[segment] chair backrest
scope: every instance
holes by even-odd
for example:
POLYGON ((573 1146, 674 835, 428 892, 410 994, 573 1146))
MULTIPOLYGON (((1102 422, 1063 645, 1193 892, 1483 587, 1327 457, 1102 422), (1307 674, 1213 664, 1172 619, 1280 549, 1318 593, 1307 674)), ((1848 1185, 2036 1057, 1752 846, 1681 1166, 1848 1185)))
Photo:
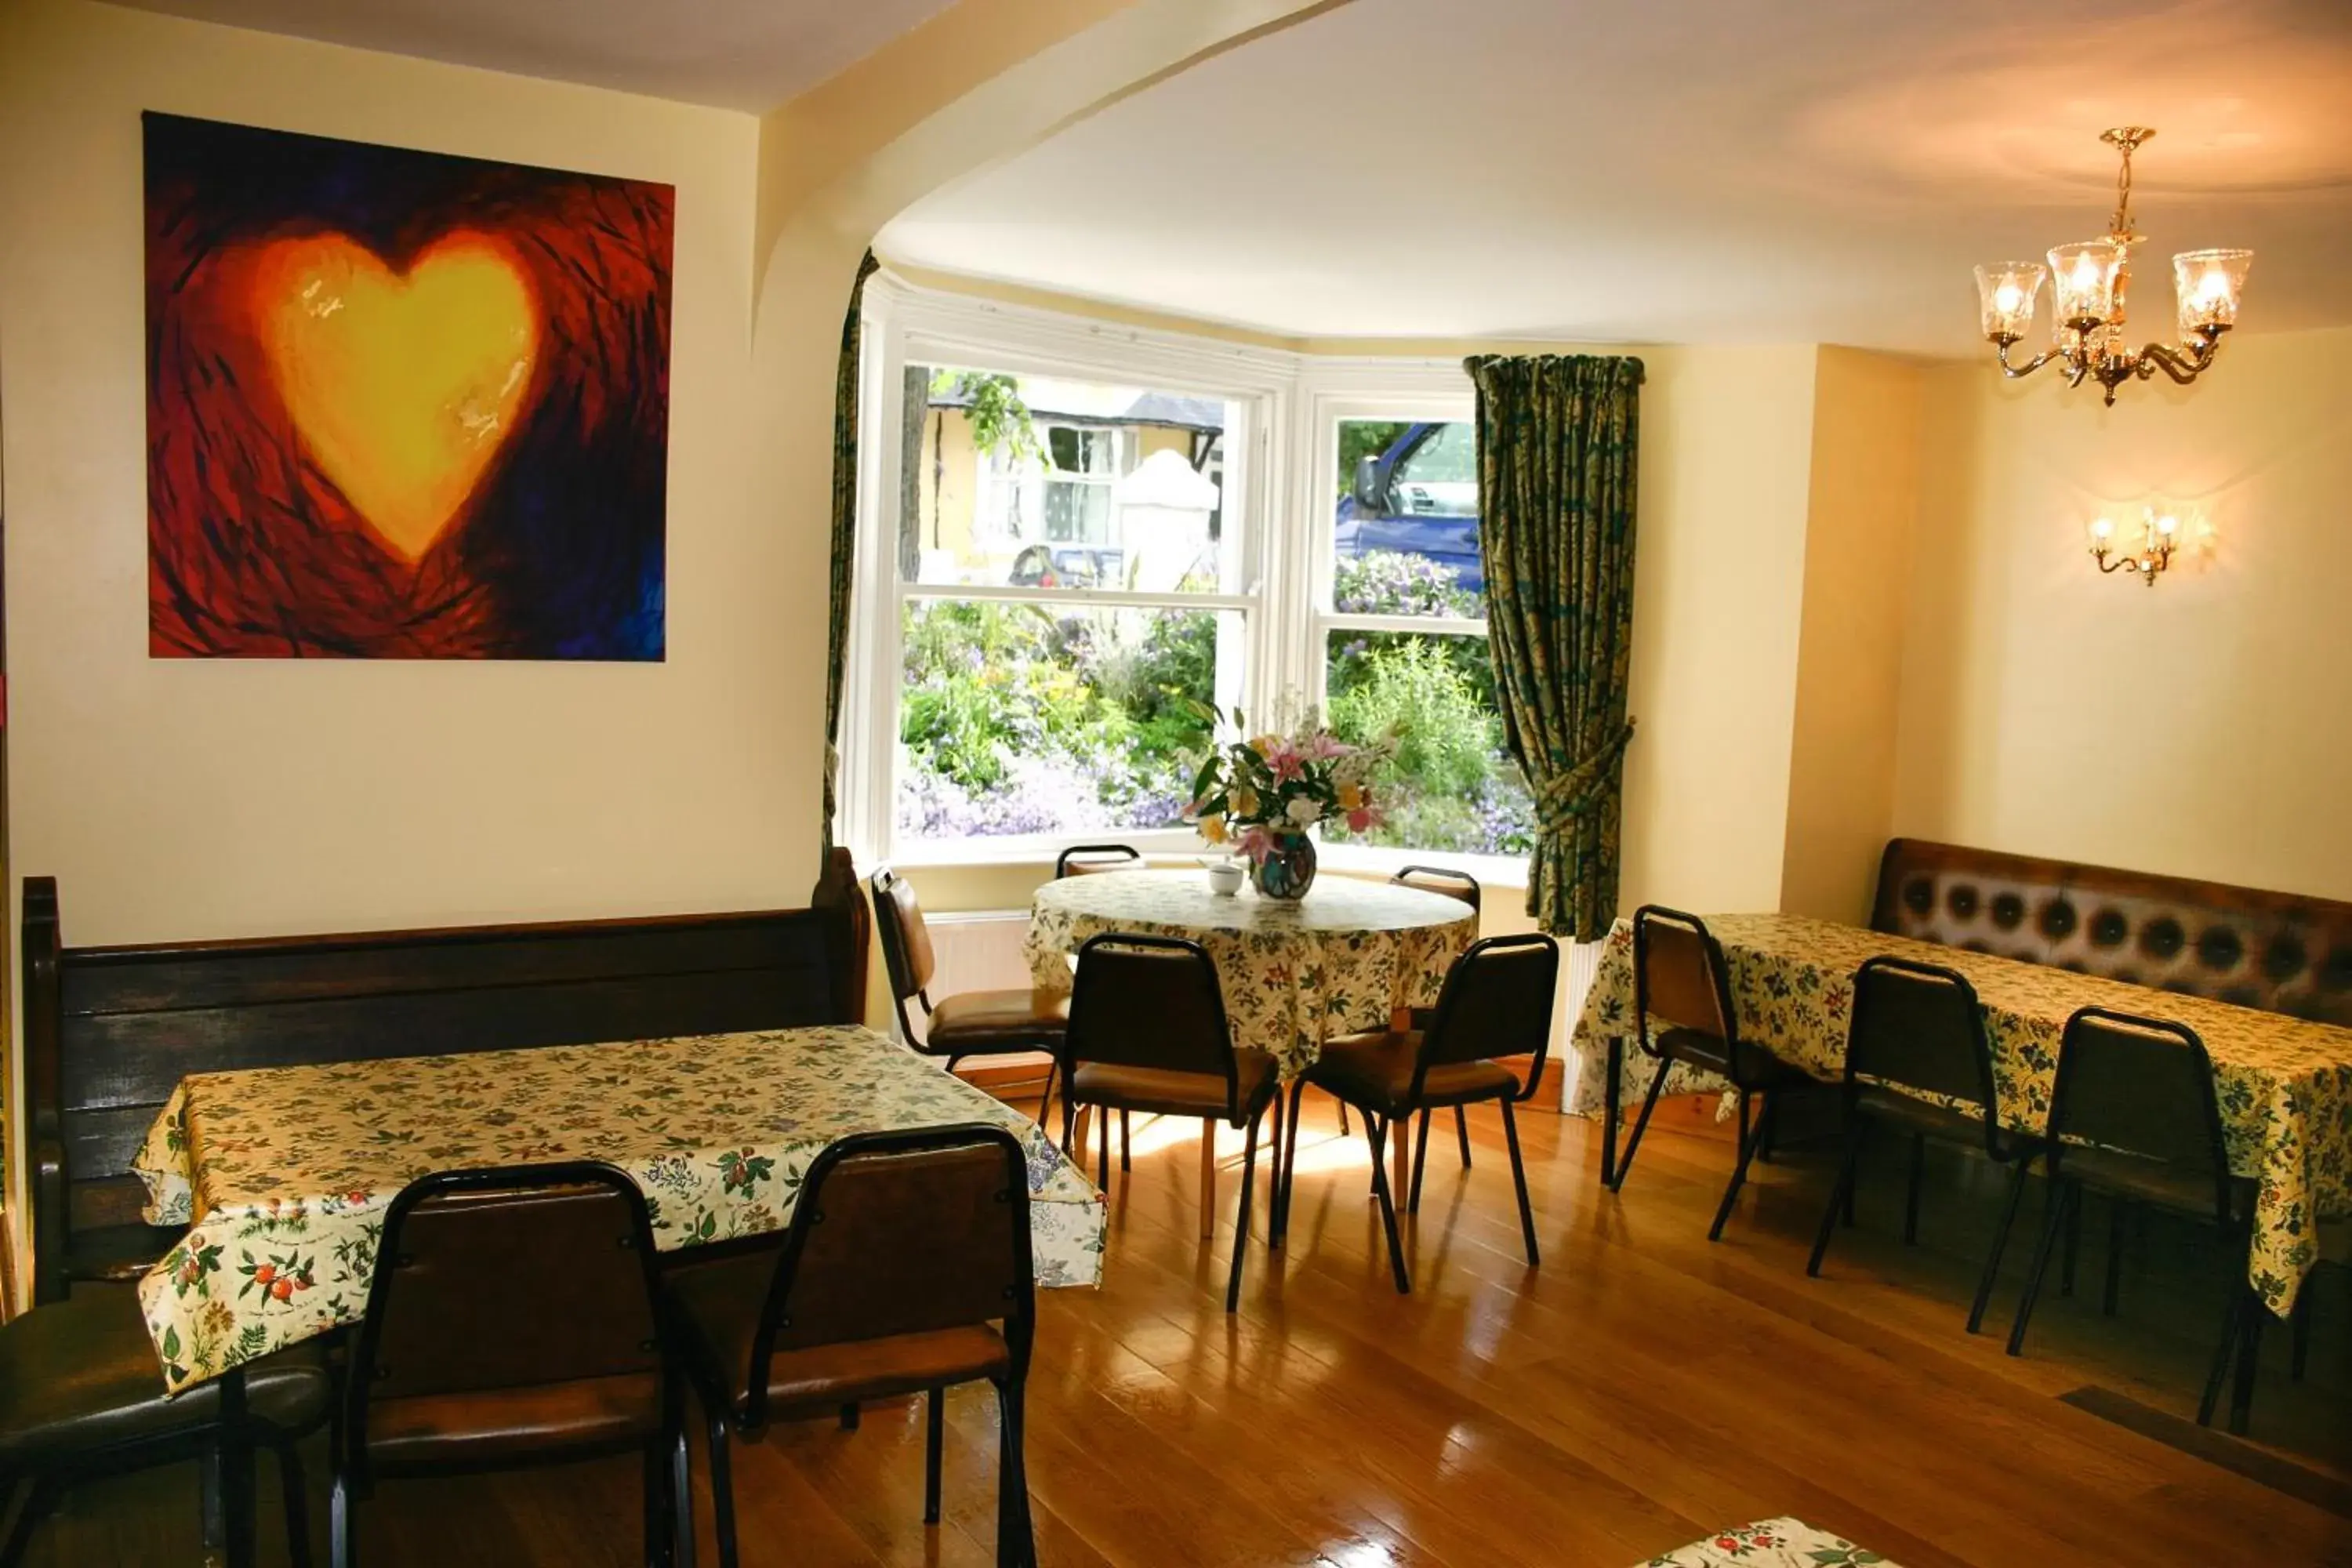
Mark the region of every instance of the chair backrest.
POLYGON ((1080 947, 1065 1046, 1065 1071, 1087 1063, 1219 1075, 1228 1083, 1229 1109, 1237 1113, 1238 1071, 1217 973, 1205 950, 1194 941, 1163 936, 1113 932, 1092 937, 1080 947))
POLYGON ((1856 972, 1844 1077, 1849 1089, 1861 1078, 1973 1104, 1982 1116, 1989 1149, 1998 1148, 1999 1115, 1991 1055, 1977 995, 1967 978, 1949 969, 1883 955, 1866 960, 1856 972))
MULTIPOLYGON (((644 1426, 649 1434, 660 1426, 661 1347, 654 1244, 644 1194, 624 1172, 600 1162, 564 1163, 437 1173, 404 1187, 386 1211, 372 1286, 344 1383, 352 1453, 365 1455, 369 1406, 384 1401, 427 1395, 480 1394, 593 1379, 640 1376, 647 1379, 644 1426)), ((482 1414, 488 1430, 512 1419, 487 1399, 482 1414)))
POLYGON ((826 1147, 806 1171, 754 1338, 746 1382, 748 1424, 764 1422, 772 1354, 824 1345, 878 1340, 1001 1321, 1018 1371, 1024 1369, 1034 1320, 1027 1157, 1020 1141, 1000 1125, 971 1123, 850 1135, 826 1147))
POLYGON ((2061 1043, 2049 1121, 2053 1167, 2063 1168, 2064 1146, 2070 1141, 2131 1154, 2213 1177, 2216 1217, 2226 1226, 2231 1221, 2231 1174, 2213 1070, 2206 1047, 2193 1030, 2176 1022, 2088 1006, 2070 1016, 2061 1043))
POLYGON ((1550 1040, 1559 971, 1559 946, 1554 939, 1540 932, 1487 938, 1475 943, 1450 967, 1429 1028, 1423 1034, 1412 1093, 1418 1100, 1426 1073, 1433 1068, 1486 1058, 1532 1055, 1535 1059, 1521 1098, 1531 1096, 1542 1079, 1550 1040))
POLYGON ((1123 844, 1109 843, 1076 846, 1066 848, 1056 858, 1055 879, 1071 876, 1123 869, 1141 863, 1144 858, 1139 850, 1123 844))
POLYGON ((877 868, 868 879, 887 971, 903 1033, 910 1043, 915 1037, 906 1004, 919 998, 927 1014, 929 1006, 926 991, 936 971, 936 960, 920 902, 912 885, 887 866, 877 868))
POLYGON ((1402 868, 1391 878, 1391 885, 1408 887, 1453 898, 1466 903, 1475 910, 1481 910, 1482 891, 1479 882, 1469 874, 1449 868, 1414 865, 1402 868))
POLYGON ((1637 910, 1633 919, 1637 1022, 1640 1043, 1644 1050, 1654 1049, 1648 1022, 1653 1018, 1703 1033, 1729 1044, 1737 1039, 1735 1016, 1729 992, 1728 971, 1719 944, 1698 917, 1661 906, 1646 905, 1637 910))

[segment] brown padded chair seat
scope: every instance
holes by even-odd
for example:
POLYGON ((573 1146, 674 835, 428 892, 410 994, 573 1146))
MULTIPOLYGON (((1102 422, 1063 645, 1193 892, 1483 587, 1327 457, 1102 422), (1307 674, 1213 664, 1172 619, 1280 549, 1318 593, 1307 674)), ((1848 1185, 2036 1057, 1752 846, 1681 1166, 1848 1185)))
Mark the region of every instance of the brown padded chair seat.
MULTIPOLYGON (((2176 1163, 2068 1142, 2060 1152, 2060 1176, 2098 1192, 2153 1205, 2170 1211, 2210 1218, 2214 1214, 2215 1188, 2212 1173, 2176 1163)), ((2232 1215, 2242 1219, 2251 1215, 2258 1183, 2252 1177, 2232 1176, 2231 1184, 2232 1215)))
POLYGON ((1069 1011, 1069 995, 1034 989, 959 993, 940 999, 930 1015, 925 1038, 933 1052, 962 1052, 1002 1047, 1015 1048, 1034 1047, 1041 1035, 1055 1036, 1066 1028, 1069 1011))
POLYGON ((639 1446, 661 1426, 661 1387, 657 1374, 642 1373, 573 1380, 566 1383, 373 1401, 367 1411, 370 1462, 381 1470, 473 1466, 494 1468, 522 1459, 639 1446))
MULTIPOLYGON (((782 1415, 834 1410, 845 1404, 889 1398, 1011 1373, 1013 1352, 999 1331, 984 1324, 773 1352, 769 1381, 770 1413, 782 1415)), ((672 1278, 669 1292, 688 1352, 729 1389, 741 1416, 757 1321, 777 1265, 771 1250, 746 1255, 672 1278)))
MULTIPOLYGON (((76 1286, 65 1301, 44 1305, 0 1326, 0 1472, 54 1467, 62 1459, 130 1441, 170 1436, 218 1417, 220 1386, 213 1380, 167 1399, 154 1346, 141 1316, 136 1292, 125 1286, 76 1286)), ((325 1418, 331 1384, 316 1342, 293 1347, 245 1366, 248 1415, 282 1431, 299 1434, 325 1418)))
MULTIPOLYGON (((1664 1030, 1657 1037, 1658 1049, 1670 1059, 1732 1077, 1730 1058, 1721 1038, 1703 1031, 1675 1027, 1664 1030)), ((1817 1082, 1801 1070, 1781 1062, 1765 1048, 1741 1039, 1737 1045, 1740 1075, 1748 1083, 1768 1089, 1777 1087, 1801 1088, 1817 1082)))
MULTIPOLYGON (((1077 1102, 1157 1114, 1225 1118, 1229 1110, 1228 1086, 1223 1074, 1087 1062, 1077 1067, 1070 1080, 1077 1102)), ((1245 1111, 1276 1075, 1274 1060, 1264 1052, 1242 1047, 1234 1052, 1236 1083, 1234 1099, 1245 1111)))
MULTIPOLYGON (((1410 1097, 1414 1067, 1423 1037, 1417 1032, 1374 1031, 1336 1038, 1326 1045, 1318 1059, 1317 1077, 1329 1089, 1346 1099, 1391 1110, 1410 1097)), ((1521 1086, 1517 1074, 1495 1062, 1483 1060, 1433 1066, 1423 1080, 1423 1100, 1435 1104, 1447 1104, 1517 1095, 1521 1086)))
POLYGON ((1919 1096, 1864 1082, 1855 1090, 1855 1108, 1895 1131, 1947 1138, 1959 1135, 1970 1140, 1982 1140, 1982 1117, 1967 1110, 1927 1100, 1919 1096))

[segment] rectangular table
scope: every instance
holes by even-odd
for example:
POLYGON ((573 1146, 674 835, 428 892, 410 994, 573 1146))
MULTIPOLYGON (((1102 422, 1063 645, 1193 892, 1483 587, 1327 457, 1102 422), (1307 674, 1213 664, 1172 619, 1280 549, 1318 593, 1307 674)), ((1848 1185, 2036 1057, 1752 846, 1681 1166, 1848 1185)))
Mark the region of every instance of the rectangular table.
MULTIPOLYGON (((2046 1126, 2060 1038, 2068 1017, 2088 1005, 2178 1021, 2198 1033, 2211 1057, 2232 1170, 2259 1181, 2250 1281, 2273 1311, 2285 1315, 2318 1257, 2318 1225, 2352 1218, 2352 1030, 1790 914, 1706 916, 1725 952, 1738 1026, 1743 1037, 1819 1079, 1842 1078, 1854 973, 1864 959, 1880 953, 1952 969, 1969 978, 1983 1008, 2003 1120, 2035 1131, 2046 1126)), ((1623 1049, 1634 1018, 1632 922, 1620 919, 1610 934, 1576 1029, 1577 1045, 1608 1051, 1605 1081, 1582 1074, 1572 1111, 1606 1113, 1612 1163, 1619 1104, 1646 1089, 1653 1068, 1646 1053, 1623 1049)), ((1677 1067, 1666 1089, 1711 1089, 1721 1084, 1677 1067)))
POLYGON ((435 1170, 569 1160, 604 1160, 628 1173, 647 1196, 656 1242, 664 1252, 778 1231, 789 1222, 805 1169, 826 1146, 848 1133, 982 1121, 1013 1130, 1027 1150, 1037 1283, 1047 1287, 1098 1284, 1108 1221, 1103 1198, 1030 1120, 868 1029, 837 1026, 191 1075, 182 1081, 151 1129, 135 1165, 150 1192, 149 1223, 192 1227, 137 1287, 167 1387, 175 1392, 275 1350, 360 1320, 366 1302, 384 1209, 406 1184, 435 1170))

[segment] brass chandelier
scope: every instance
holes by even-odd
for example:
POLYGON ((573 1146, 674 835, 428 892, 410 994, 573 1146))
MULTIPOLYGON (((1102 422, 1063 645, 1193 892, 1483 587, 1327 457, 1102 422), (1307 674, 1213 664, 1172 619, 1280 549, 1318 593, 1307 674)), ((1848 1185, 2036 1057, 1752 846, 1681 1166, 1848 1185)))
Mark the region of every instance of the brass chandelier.
POLYGON ((2134 231, 2130 208, 2133 153, 2157 133, 2141 126, 2106 130, 2100 138, 2120 152, 2116 205, 2105 237, 2055 247, 2047 253, 2048 264, 2020 261, 1977 266, 1983 332, 1994 345, 2004 375, 2022 377, 2055 361, 2072 386, 2092 379, 2104 388, 2105 405, 2113 405, 2117 388, 2128 380, 2147 380, 2159 369, 2178 384, 2187 384, 2212 364, 2221 337, 2234 325, 2253 252, 2242 249, 2207 249, 2176 254, 2173 258, 2179 343, 2151 342, 2134 350, 2124 340, 2132 247, 2145 237, 2134 231), (2011 362, 2009 350, 2031 330, 2043 280, 2052 283, 2053 346, 2021 364, 2011 362))

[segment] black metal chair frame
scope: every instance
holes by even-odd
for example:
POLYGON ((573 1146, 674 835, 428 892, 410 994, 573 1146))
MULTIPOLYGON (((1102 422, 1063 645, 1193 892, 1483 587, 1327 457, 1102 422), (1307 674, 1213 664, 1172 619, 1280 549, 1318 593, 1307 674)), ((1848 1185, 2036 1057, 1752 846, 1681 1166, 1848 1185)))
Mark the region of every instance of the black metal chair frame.
MULTIPOLYGON (((1390 879, 1390 885, 1410 887, 1444 896, 1459 898, 1470 904, 1475 912, 1481 909, 1481 888, 1476 879, 1468 873, 1447 868, 1414 864, 1400 868, 1390 879), (1433 887, 1412 880, 1418 877, 1454 885, 1451 888, 1433 887), (1463 893, 1456 889, 1466 889, 1467 898, 1463 893)), ((1425 1156, 1431 1113, 1424 1109, 1420 1117, 1412 1180, 1415 1194, 1419 1190, 1425 1156)), ((1473 1169, 1473 1152, 1467 1127, 1466 1107, 1454 1107, 1461 1166, 1465 1170, 1473 1169)), ((1536 1092, 1536 1079, 1531 1077, 1516 1100, 1525 1103, 1536 1092)), ((1347 1131, 1346 1107, 1341 1106, 1341 1131, 1347 1131)), ((1409 1205, 1409 1212, 1417 1212, 1417 1203, 1409 1205)))
POLYGON ((1000 1051, 948 1052, 931 1049, 926 1038, 919 1038, 907 1005, 910 997, 919 1002, 927 1021, 934 1009, 926 987, 912 985, 898 910, 883 907, 887 889, 901 880, 890 866, 878 867, 867 879, 877 930, 903 1042, 917 1054, 944 1058, 944 1070, 952 1075, 961 1061, 982 1057, 1044 1053, 1049 1057, 1036 1120, 1045 1126, 1050 1110, 1058 1071, 1058 1052, 1050 1042, 1041 1037, 1035 1044, 1007 1047, 1000 1051))
MULTIPOLYGON (((1406 1212, 1417 1215, 1427 1132, 1424 1095, 1434 1047, 1447 1039, 1460 994, 1479 956, 1492 951, 1542 947, 1551 950, 1554 973, 1548 997, 1557 989, 1558 943, 1547 934, 1529 932, 1483 939, 1465 951, 1450 968, 1429 1028, 1423 1033, 1409 1090, 1401 1108, 1384 1108, 1355 1102, 1363 1119, 1371 1158, 1373 1193, 1381 1207, 1393 1281, 1400 1295, 1411 1293, 1411 1279, 1402 1243, 1396 1207, 1386 1169, 1390 1115, 1409 1117, 1422 1110, 1420 1154, 1415 1158, 1406 1212)), ((1540 1257, 1513 1107, 1540 1084, 1548 1058, 1551 1020, 1548 1005, 1544 1028, 1526 1089, 1517 1092, 1503 1091, 1492 1096, 1500 1107, 1528 1264, 1538 1267, 1540 1257)), ((1313 1073, 1312 1068, 1292 1082, 1288 1144, 1277 1163, 1275 1246, 1286 1239, 1296 1154, 1295 1145, 1303 1091, 1313 1073)))
MULTIPOLYGON (((2215 1206, 2210 1218, 2226 1239, 2237 1244, 2221 1335, 2200 1396, 2198 1424, 2210 1426, 2235 1351, 2236 1371, 2229 1422, 2231 1433, 2244 1433, 2258 1365, 2260 1336, 2268 1308, 2245 1279, 2254 1232, 2252 1204, 2239 1214, 2210 1057, 2197 1032, 2177 1022, 2094 1006, 2081 1009, 2070 1017, 2061 1042, 2043 1153, 2049 1196, 2033 1260, 2007 1346, 2009 1355, 2021 1356, 2030 1320, 2053 1252, 2063 1233, 2068 1237, 2065 1287, 2071 1292, 2074 1228, 2079 1220, 2084 1182, 2064 1175, 2067 1115, 2073 1076, 2070 1052, 2086 1025, 2105 1023, 2174 1040, 2195 1058, 2204 1127, 2214 1159, 2215 1206)), ((2103 1310, 2109 1315, 2116 1310, 2126 1200, 2112 1193, 2103 1310)))
POLYGON ((1719 942, 1699 916, 1652 903, 1636 909, 1633 921, 1635 980, 1634 1036, 1642 1050, 1658 1064, 1633 1131, 1607 1182, 1611 1192, 1621 1191, 1673 1063, 1652 1042, 1648 1018, 1647 947, 1649 921, 1659 918, 1689 927, 1698 936, 1705 949, 1725 1028, 1726 1058, 1735 1068, 1730 1079, 1737 1099, 1739 1136, 1736 1164, 1708 1231, 1708 1240, 1718 1241, 1759 1150, 1768 1148, 1776 1124, 1781 1089, 1745 1081, 1737 1069, 1742 1047, 1737 1017, 1729 990, 1728 967, 1719 942), (1751 1116, 1751 1100, 1760 1093, 1766 1101, 1760 1116, 1751 1116))
MULTIPOLYGON (((173 1433, 113 1445, 82 1454, 67 1463, 0 1473, 0 1500, 24 1493, 0 1550, 0 1568, 16 1568, 30 1547, 35 1532, 68 1489, 80 1483, 195 1459, 206 1468, 206 1512, 218 1507, 220 1519, 207 1519, 206 1533, 222 1532, 229 1568, 249 1568, 255 1559, 257 1525, 254 1493, 253 1449, 265 1445, 274 1451, 279 1467, 289 1560, 295 1568, 309 1568, 310 1561, 306 1471, 295 1447, 316 1425, 287 1431, 248 1413, 242 1368, 233 1368, 218 1376, 219 1411, 213 1418, 173 1433)), ((124 1294, 126 1310, 137 1310, 129 1285, 109 1285, 92 1288, 124 1294)))
MULTIPOLYGON (((1003 1380, 992 1380, 1000 1407, 998 1556, 999 1564, 1034 1564, 1034 1528, 1025 1474, 1025 1382, 1034 1338, 1034 1269, 1031 1238, 1027 1154, 1019 1140, 1001 1125, 975 1122, 853 1134, 834 1142, 819 1153, 806 1171, 761 1311, 746 1376, 744 1417, 735 1421, 733 1390, 707 1383, 694 1367, 706 1417, 716 1533, 722 1568, 735 1568, 738 1548, 729 1445, 734 1436, 756 1442, 769 1426, 769 1392, 773 1354, 813 1226, 823 1222, 824 1183, 844 1160, 861 1155, 927 1153, 981 1144, 995 1144, 1004 1159, 1005 1201, 1015 1205, 1013 1237, 1019 1283, 1007 1303, 1002 1331, 1012 1362, 1003 1380)), ((931 1388, 926 1394, 926 1523, 940 1521, 944 1435, 944 1388, 931 1388)))
MULTIPOLYGON (((1263 1097, 1244 1105, 1240 1097, 1237 1062, 1231 1047, 1231 1031, 1213 961, 1200 943, 1192 940, 1142 933, 1108 932, 1090 937, 1079 949, 1069 1029, 1066 1036, 1060 1068, 1065 1091, 1061 1146, 1066 1155, 1077 1158, 1072 1148, 1078 1101, 1073 1096, 1079 1038, 1080 1000, 1087 989, 1087 956, 1099 947, 1119 947, 1189 953, 1201 968, 1207 983, 1217 1034, 1228 1046, 1223 1056, 1229 1125, 1246 1129, 1243 1176, 1224 1310, 1236 1310, 1250 1228, 1260 1125, 1269 1106, 1273 1110, 1272 1148, 1274 1166, 1268 1176, 1276 1194, 1283 1192, 1283 1110, 1279 1081, 1270 1078, 1263 1097)), ((1108 1106, 1096 1121, 1098 1136, 1097 1184, 1107 1192, 1109 1183, 1108 1106)), ((1269 1223, 1269 1247, 1279 1246, 1279 1228, 1269 1223)), ((1125 1152, 1125 1111, 1122 1108, 1122 1172, 1129 1168, 1125 1152)))
MULTIPOLYGON (((1872 1025, 1866 999, 1872 994, 1868 977, 1880 972, 1910 975, 1946 987, 1957 1011, 1965 1009, 1976 1070, 1978 1122, 1986 1155, 1996 1164, 2014 1164, 2000 1225, 1981 1272, 1968 1321, 1968 1332, 1979 1332, 2041 1140, 2027 1133, 2004 1133, 1999 1114, 1997 1082, 1982 1011, 1971 984, 1956 970, 1882 954, 1864 961, 1855 973, 1843 1089, 1845 1144, 1839 1170, 1806 1267, 1808 1277, 1817 1277, 1841 1212, 1849 1226, 1853 1224, 1857 1167, 1873 1118, 1861 1103, 1856 1047, 1872 1025)), ((1916 1244, 1927 1132, 1916 1129, 1912 1133, 1903 1239, 1906 1246, 1916 1244)), ((1896 1079, 1874 1079, 1898 1092, 1907 1087, 1896 1079)))
MULTIPOLYGON (((364 1316, 352 1338, 342 1397, 331 1445, 334 1471, 330 1510, 331 1568, 351 1568, 356 1558, 355 1504, 372 1495, 375 1484, 366 1449, 369 1398, 383 1317, 391 1298, 402 1226, 413 1210, 426 1200, 457 1194, 523 1194, 556 1187, 602 1186, 621 1194, 631 1212, 632 1247, 640 1256, 650 1310, 656 1323, 666 1322, 656 1248, 645 1194, 620 1168, 597 1160, 441 1171, 418 1178, 397 1194, 386 1209, 364 1316)), ((694 1554, 689 1456, 683 1416, 684 1379, 666 1338, 662 1346, 665 1434, 645 1448, 646 1528, 648 1546, 660 1548, 658 1558, 680 1568, 691 1568, 694 1554)), ((451 1468, 469 1474, 488 1468, 470 1463, 451 1468)))
POLYGON ((1143 853, 1128 845, 1114 843, 1073 845, 1061 851, 1055 860, 1055 878, 1058 880, 1069 876, 1072 863, 1081 859, 1098 859, 1112 863, 1130 863, 1144 860, 1143 853))

